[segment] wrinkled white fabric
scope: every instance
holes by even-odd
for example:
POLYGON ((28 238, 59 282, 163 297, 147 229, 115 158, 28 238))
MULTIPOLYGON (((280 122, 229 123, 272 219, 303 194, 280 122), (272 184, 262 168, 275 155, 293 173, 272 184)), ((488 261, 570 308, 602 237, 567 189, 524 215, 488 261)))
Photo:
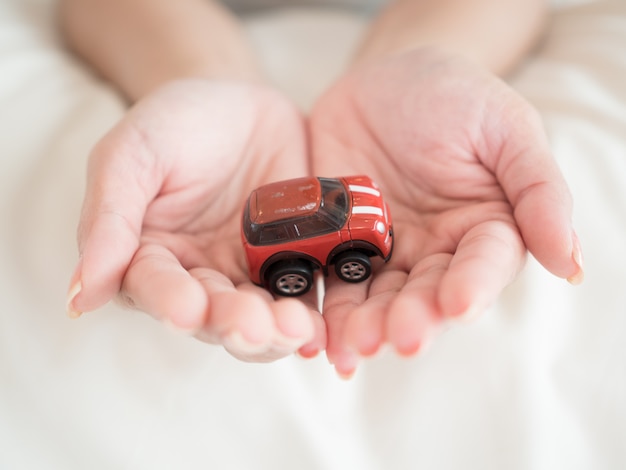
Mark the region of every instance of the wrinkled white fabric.
MULTIPOLYGON (((422 356, 406 360, 386 353, 364 364, 351 382, 340 381, 322 356, 310 362, 291 357, 273 364, 259 365, 237 362, 221 350, 170 331, 144 315, 111 305, 73 322, 64 315, 64 296, 76 256, 74 233, 83 191, 86 156, 94 143, 124 112, 124 104, 114 92, 63 50, 53 27, 52 8, 44 0, 0 3, 0 469, 55 470, 276 469, 327 470, 448 469, 569 470, 626 468, 626 177, 626 3, 617 0, 559 9, 544 45, 511 82, 542 111, 556 157, 569 181, 575 201, 575 222, 585 253, 587 279, 577 288, 549 275, 533 261, 490 311, 473 323, 454 325, 422 356)), ((300 10, 249 19, 248 29, 275 81, 305 106, 335 76, 362 28, 361 20, 344 12, 304 12, 300 10)))

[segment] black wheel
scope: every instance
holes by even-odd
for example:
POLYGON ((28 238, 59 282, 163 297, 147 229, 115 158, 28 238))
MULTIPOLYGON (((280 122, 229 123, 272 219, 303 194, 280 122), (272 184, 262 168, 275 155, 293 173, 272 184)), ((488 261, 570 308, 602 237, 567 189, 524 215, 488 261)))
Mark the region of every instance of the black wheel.
POLYGON ((354 251, 349 251, 339 254, 335 261, 335 272, 339 278, 347 282, 357 283, 366 280, 371 274, 371 262, 368 256, 360 252, 354 251))
POLYGON ((299 260, 279 262, 271 268, 268 277, 269 290, 276 295, 293 297, 302 295, 306 293, 312 288, 313 282, 313 276, 312 269, 309 263, 299 260))

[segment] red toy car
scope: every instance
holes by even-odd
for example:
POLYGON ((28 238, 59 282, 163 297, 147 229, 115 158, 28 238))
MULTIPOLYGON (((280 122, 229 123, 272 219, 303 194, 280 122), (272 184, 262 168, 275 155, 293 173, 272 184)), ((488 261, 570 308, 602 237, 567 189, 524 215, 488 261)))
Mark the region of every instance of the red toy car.
POLYGON ((307 177, 273 183, 255 189, 249 197, 244 209, 242 229, 242 237, 248 265, 250 279, 256 284, 263 286, 276 295, 297 296, 308 292, 312 287, 314 269, 321 269, 327 275, 329 266, 334 265, 337 276, 347 282, 361 282, 369 277, 372 271, 370 257, 379 255, 386 261, 390 259, 393 243, 393 234, 389 210, 374 182, 366 175, 337 178, 307 177))

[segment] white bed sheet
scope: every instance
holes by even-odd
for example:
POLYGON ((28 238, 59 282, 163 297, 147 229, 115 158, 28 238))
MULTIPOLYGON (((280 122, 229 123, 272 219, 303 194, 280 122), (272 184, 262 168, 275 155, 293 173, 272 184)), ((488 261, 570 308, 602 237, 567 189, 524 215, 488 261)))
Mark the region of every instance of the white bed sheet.
MULTIPOLYGON (((85 157, 96 139, 122 115, 125 106, 116 94, 63 51, 53 27, 53 9, 47 0, 4 1, 0 10, 0 469, 19 469, 316 469, 626 469, 626 163, 626 1, 603 1, 559 9, 544 45, 511 82, 542 111, 556 156, 570 184, 576 202, 574 219, 585 251, 587 280, 575 288, 547 274, 531 258, 524 272, 485 316, 470 324, 453 325, 423 356, 407 360, 384 354, 364 365, 351 382, 340 381, 322 356, 309 362, 292 357, 269 365, 243 364, 220 350, 172 332, 143 315, 110 305, 75 322, 64 317, 64 294, 75 259, 74 233, 83 187, 85 157)), ((339 71, 361 30, 362 20, 347 13, 297 11, 249 19, 248 28, 274 80, 305 106, 339 71)))

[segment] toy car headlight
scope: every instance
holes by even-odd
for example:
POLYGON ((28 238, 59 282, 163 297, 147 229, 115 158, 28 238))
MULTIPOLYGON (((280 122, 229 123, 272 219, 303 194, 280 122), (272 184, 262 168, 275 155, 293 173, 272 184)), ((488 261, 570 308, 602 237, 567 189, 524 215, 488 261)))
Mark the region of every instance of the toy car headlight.
POLYGON ((386 232, 386 228, 384 223, 380 221, 378 221, 375 225, 375 230, 382 235, 383 234, 386 232))

